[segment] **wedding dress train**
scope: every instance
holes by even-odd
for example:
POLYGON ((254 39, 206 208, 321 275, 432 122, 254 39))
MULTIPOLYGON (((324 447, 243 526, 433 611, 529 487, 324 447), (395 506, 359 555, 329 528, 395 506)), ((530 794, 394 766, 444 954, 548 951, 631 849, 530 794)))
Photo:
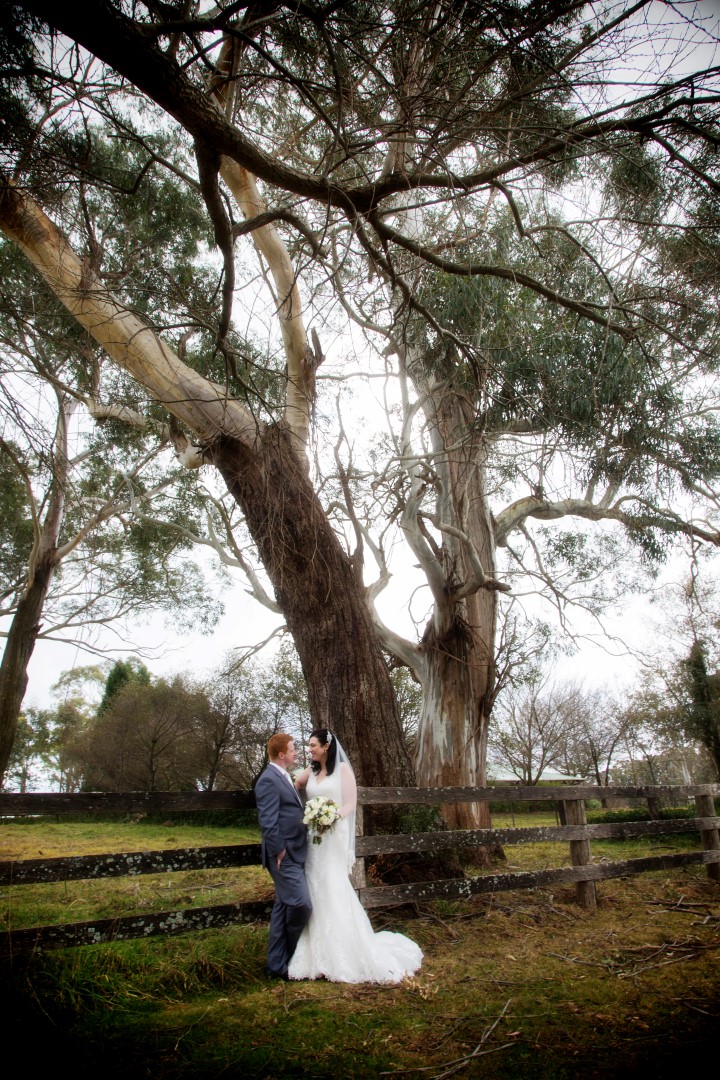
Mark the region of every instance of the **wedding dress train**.
MULTIPOLYGON (((353 983, 397 983, 420 968, 423 955, 418 945, 402 934, 382 931, 376 934, 348 878, 348 820, 344 818, 336 823, 332 831, 324 834, 320 844, 309 843, 306 867, 306 878, 313 907, 311 918, 302 933, 288 969, 289 979, 313 979, 324 977, 330 981, 353 983)), ((311 774, 307 786, 307 797, 326 796, 343 806, 341 772, 340 768, 320 782, 311 774)))

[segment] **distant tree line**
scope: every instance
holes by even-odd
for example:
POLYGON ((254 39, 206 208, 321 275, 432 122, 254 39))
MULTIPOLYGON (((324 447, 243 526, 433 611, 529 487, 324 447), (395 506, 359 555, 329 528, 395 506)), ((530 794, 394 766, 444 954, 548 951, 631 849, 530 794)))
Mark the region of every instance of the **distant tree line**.
POLYGON ((707 648, 700 642, 695 642, 686 656, 678 661, 661 677, 659 672, 649 674, 640 686, 623 698, 608 690, 588 689, 571 682, 553 682, 538 675, 510 690, 499 701, 490 741, 491 760, 526 784, 536 784, 548 768, 604 786, 616 783, 661 785, 717 782, 720 778, 720 669, 708 670, 707 648))
POLYGON ((54 689, 59 705, 50 709, 27 709, 23 714, 6 782, 8 788, 23 790, 49 786, 62 791, 197 790, 250 789, 264 765, 267 739, 278 730, 290 732, 303 744, 309 735, 309 715, 305 687, 297 658, 286 644, 265 664, 250 660, 234 664, 231 658, 204 680, 179 674, 166 678, 153 677, 143 663, 134 658, 115 662, 107 673, 100 668, 80 668, 65 674, 54 689))

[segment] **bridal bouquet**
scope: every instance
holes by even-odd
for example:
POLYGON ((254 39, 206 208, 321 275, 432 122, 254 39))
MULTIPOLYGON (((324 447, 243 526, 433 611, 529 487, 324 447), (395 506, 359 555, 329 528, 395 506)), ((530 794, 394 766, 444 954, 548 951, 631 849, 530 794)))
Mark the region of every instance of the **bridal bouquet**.
POLYGON ((313 843, 319 845, 322 841, 322 834, 331 831, 340 816, 339 808, 333 800, 323 796, 316 796, 306 803, 303 821, 313 834, 313 843))

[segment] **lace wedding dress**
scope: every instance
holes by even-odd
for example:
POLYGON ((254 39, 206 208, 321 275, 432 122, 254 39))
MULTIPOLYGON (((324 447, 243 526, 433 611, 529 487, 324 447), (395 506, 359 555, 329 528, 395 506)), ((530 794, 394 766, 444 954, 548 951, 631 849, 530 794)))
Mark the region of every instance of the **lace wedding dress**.
MULTIPOLYGON (((404 935, 385 931, 376 934, 348 878, 348 820, 344 818, 336 823, 332 831, 324 834, 320 844, 309 843, 306 867, 306 877, 313 908, 311 918, 302 933, 288 969, 289 979, 315 979, 323 976, 330 981, 353 983, 397 983, 420 968, 423 955, 418 945, 404 935)), ((343 805, 341 767, 318 783, 314 775, 310 776, 307 786, 307 799, 322 795, 332 799, 339 805, 343 805)))

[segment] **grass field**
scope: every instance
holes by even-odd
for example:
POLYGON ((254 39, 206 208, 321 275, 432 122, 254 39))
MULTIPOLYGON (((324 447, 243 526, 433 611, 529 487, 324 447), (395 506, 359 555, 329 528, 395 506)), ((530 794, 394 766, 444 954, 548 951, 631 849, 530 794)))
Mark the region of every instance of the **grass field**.
MULTIPOLYGON (((185 936, 61 951, 14 964, 5 971, 7 1031, 23 1044, 23 1066, 54 1068, 66 1062, 75 1076, 184 1078, 375 1077, 545 1078, 630 1076, 650 1071, 654 1078, 675 1075, 711 1046, 716 1054, 720 996, 720 887, 708 882, 702 869, 602 883, 598 913, 591 916, 574 906, 572 887, 502 895, 455 904, 432 904, 410 919, 406 910, 372 915, 376 928, 400 929, 419 941, 427 957, 418 976, 397 987, 347 986, 325 983, 276 984, 263 979, 266 927, 242 927, 185 936)), ((3 889, 4 918, 15 926, 217 902, 268 895, 270 882, 259 868, 3 889)), ((3 858, 247 842, 257 838, 250 830, 174 826, 41 823, 0 827, 0 850, 3 858)), ((593 843, 594 859, 622 859, 699 846, 695 837, 593 843)), ((509 870, 568 864, 567 845, 543 844, 506 848, 509 870)), ((530 814, 528 824, 552 824, 552 817, 530 814)))
MULTIPOLYGON (((2 892, 2 909, 3 926, 17 929, 32 926, 110 917, 263 898, 272 894, 272 881, 259 866, 246 868, 188 872, 17 886, 2 892)), ((258 830, 234 827, 203 827, 199 825, 91 822, 66 820, 62 823, 36 821, 0 826, 0 859, 21 859, 154 850, 258 842, 258 830)))

